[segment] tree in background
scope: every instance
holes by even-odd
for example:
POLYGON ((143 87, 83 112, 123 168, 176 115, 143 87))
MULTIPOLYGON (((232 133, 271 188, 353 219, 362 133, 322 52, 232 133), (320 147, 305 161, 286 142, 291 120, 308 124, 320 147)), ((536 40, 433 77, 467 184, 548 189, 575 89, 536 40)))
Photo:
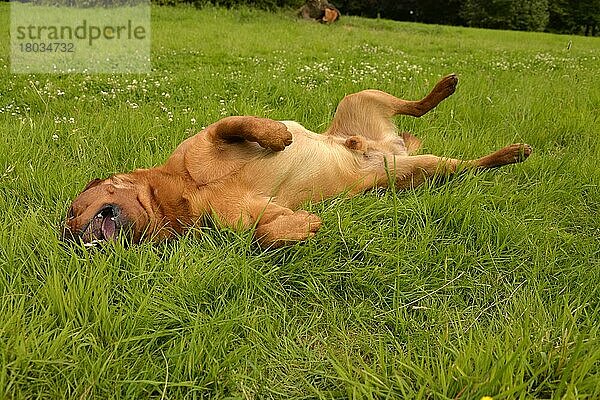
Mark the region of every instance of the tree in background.
POLYGON ((599 33, 600 19, 600 0, 549 0, 549 17, 548 30, 553 32, 566 33, 575 33, 595 36, 599 33))
POLYGON ((331 0, 343 14, 358 15, 372 18, 377 17, 398 20, 453 25, 462 25, 485 28, 533 31, 542 31, 547 30, 560 33, 582 33, 588 35, 600 34, 600 0, 331 0))
POLYGON ((548 30, 552 32, 571 32, 574 26, 574 22, 571 14, 569 11, 569 6, 570 0, 549 0, 549 21, 547 27, 548 30))
POLYGON ((464 0, 460 14, 468 26, 497 29, 527 30, 530 31, 543 31, 548 23, 549 15, 549 7, 548 0, 464 0))
POLYGON ((513 0, 509 13, 511 14, 509 29, 531 31, 542 31, 546 28, 549 19, 548 0, 513 0))
MULTIPOLYGON (((365 17, 374 18, 381 16, 382 8, 382 0, 334 0, 332 3, 340 9, 343 14, 356 15, 365 17)), ((385 18, 394 19, 390 14, 389 18, 386 13, 385 18)))
POLYGON ((591 35, 595 36, 598 32, 600 24, 600 0, 570 0, 570 9, 572 10, 573 20, 575 28, 575 33, 578 33, 577 30, 582 29, 586 36, 591 35))
POLYGON ((396 20, 455 25, 462 25, 463 21, 459 14, 460 8, 463 0, 334 0, 335 5, 344 13, 352 15, 357 15, 369 17, 379 17, 396 20))
MULTIPOLYGON (((378 17, 395 20, 453 25, 462 25, 485 28, 538 31, 545 30, 558 33, 573 33, 589 35, 600 35, 600 0, 328 0, 344 14, 376 18, 378 17)), ((240 5, 267 9, 288 8, 299 9, 306 0, 151 0, 154 4, 171 5, 182 3, 190 3, 199 7, 210 3, 218 6, 235 7, 240 5)))
POLYGON ((465 22, 460 13, 464 0, 420 0, 418 3, 418 7, 417 12, 419 20, 426 23, 434 23, 448 25, 464 25, 465 22))
POLYGON ((507 23, 507 11, 511 0, 464 0, 460 13, 464 20, 467 26, 500 29, 506 27, 507 23))

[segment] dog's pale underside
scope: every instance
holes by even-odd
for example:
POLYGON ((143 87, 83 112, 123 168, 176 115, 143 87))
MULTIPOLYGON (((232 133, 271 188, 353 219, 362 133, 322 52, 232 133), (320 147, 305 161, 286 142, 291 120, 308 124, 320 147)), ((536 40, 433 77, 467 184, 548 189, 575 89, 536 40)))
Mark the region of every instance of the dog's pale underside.
POLYGON ((355 195, 373 188, 383 188, 392 184, 399 189, 413 188, 429 177, 449 174, 466 169, 488 169, 525 160, 532 151, 527 144, 512 144, 484 157, 467 161, 430 155, 414 155, 421 145, 420 140, 408 133, 399 134, 391 118, 396 115, 423 116, 456 90, 457 78, 454 74, 440 80, 426 97, 418 101, 403 100, 382 91, 367 90, 347 96, 340 102, 330 127, 324 134, 315 134, 292 120, 281 122, 257 117, 237 116, 224 118, 181 143, 164 165, 150 169, 142 169, 90 182, 72 204, 65 227, 65 237, 79 239, 86 243, 95 243, 123 235, 136 242, 146 239, 156 240, 171 237, 199 224, 210 215, 226 226, 236 229, 254 229, 255 238, 263 246, 279 246, 304 240, 313 236, 321 226, 321 218, 298 208, 307 201, 318 201, 342 194, 355 195))

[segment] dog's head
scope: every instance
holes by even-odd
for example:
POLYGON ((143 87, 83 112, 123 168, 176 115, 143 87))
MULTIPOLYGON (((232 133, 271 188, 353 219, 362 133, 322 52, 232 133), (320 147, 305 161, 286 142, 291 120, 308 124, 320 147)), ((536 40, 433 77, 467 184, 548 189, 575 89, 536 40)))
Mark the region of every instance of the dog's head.
POLYGON ((69 209, 63 231, 63 240, 80 241, 89 246, 110 240, 121 239, 135 243, 139 242, 149 227, 150 221, 148 206, 145 202, 139 186, 133 182, 116 177, 104 179, 95 179, 89 182, 84 189, 75 199, 69 209))

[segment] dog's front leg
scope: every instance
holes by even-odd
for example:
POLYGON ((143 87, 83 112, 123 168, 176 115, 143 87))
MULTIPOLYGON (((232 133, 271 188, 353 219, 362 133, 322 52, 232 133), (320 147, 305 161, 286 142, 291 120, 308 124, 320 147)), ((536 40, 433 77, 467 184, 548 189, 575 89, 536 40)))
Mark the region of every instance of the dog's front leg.
POLYGON ((256 226, 255 237, 262 247, 279 247, 292 244, 301 241, 306 240, 314 236, 321 226, 322 222, 318 216, 303 210, 296 211, 288 210, 292 213, 281 214, 267 223, 261 219, 256 226))
POLYGON ((261 147, 275 151, 281 151, 287 146, 292 143, 292 135, 287 129, 286 125, 280 122, 269 119, 247 116, 234 116, 227 117, 207 127, 206 132, 209 140, 218 145, 224 143, 229 143, 244 140, 258 143, 261 147))
POLYGON ((279 247, 292 244, 313 237, 320 228, 322 224, 321 218, 304 210, 295 211, 279 205, 265 198, 256 198, 254 202, 249 202, 249 213, 256 222, 254 236, 261 247, 279 247))
POLYGON ((295 211, 277 204, 267 197, 249 194, 241 195, 230 196, 225 195, 221 197, 222 201, 218 209, 212 209, 219 221, 230 228, 247 230, 254 227, 254 236, 259 245, 265 248, 269 247, 274 248, 292 244, 313 237, 322 225, 321 219, 317 216, 302 210, 295 211))

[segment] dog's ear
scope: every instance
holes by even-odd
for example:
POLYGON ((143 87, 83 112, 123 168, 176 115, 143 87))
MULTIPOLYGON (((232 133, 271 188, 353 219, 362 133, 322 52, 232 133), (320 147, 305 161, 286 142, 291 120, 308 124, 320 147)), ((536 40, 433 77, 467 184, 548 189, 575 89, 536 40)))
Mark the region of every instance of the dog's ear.
POLYGON ((104 181, 104 179, 96 178, 94 178, 86 184, 86 185, 82 191, 83 192, 87 191, 87 190, 92 188, 98 185, 102 182, 104 181))

